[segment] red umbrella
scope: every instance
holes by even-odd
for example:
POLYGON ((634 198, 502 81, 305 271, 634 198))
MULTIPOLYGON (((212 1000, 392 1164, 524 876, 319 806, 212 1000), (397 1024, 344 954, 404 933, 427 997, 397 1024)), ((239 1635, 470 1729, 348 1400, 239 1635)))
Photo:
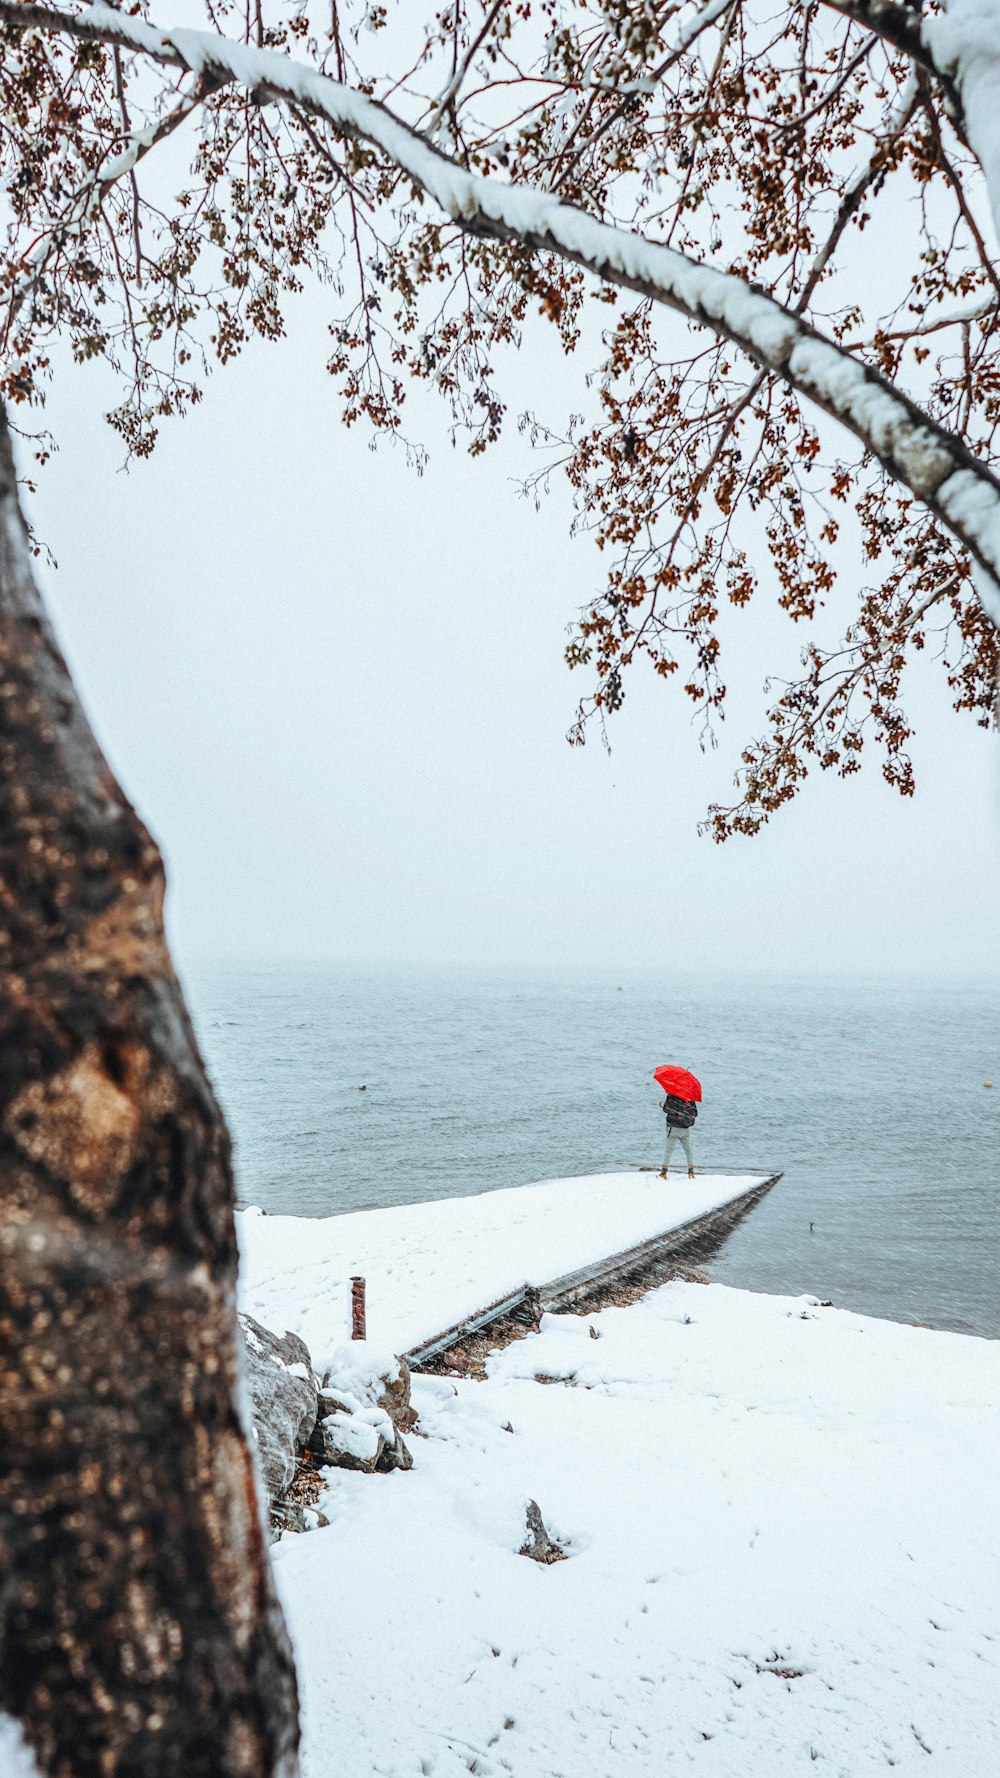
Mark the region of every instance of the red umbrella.
POLYGON ((702 1098, 701 1084, 695 1076, 687 1070, 676 1066, 664 1065, 653 1071, 653 1078, 666 1094, 675 1096, 686 1101, 700 1102, 702 1098))

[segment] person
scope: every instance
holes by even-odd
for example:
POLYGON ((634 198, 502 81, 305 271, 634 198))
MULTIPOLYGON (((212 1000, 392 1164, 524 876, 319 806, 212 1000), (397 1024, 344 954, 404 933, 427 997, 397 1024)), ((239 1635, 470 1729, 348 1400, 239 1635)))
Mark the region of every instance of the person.
POLYGON ((675 1144, 679 1141, 687 1161, 689 1178, 695 1178, 690 1131, 697 1117, 697 1106, 694 1101, 685 1100, 674 1094, 668 1094, 664 1100, 662 1108, 667 1119, 664 1161, 660 1177, 667 1178, 670 1158, 675 1144))

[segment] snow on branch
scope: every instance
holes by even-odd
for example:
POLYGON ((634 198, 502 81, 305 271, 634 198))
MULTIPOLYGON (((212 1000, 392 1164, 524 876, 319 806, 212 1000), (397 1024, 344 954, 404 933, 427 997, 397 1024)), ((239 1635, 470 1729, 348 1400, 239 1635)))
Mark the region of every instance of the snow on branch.
POLYGON ((479 30, 472 38, 464 55, 459 61, 445 87, 435 102, 430 117, 425 125, 428 134, 432 134, 440 121, 456 101, 476 55, 490 32, 501 9, 501 0, 494 0, 494 4, 486 14, 479 30))
POLYGON ((6 337, 23 304, 58 253, 74 238, 82 238, 113 186, 130 173, 152 150, 176 131, 220 83, 200 77, 191 92, 182 94, 174 106, 157 121, 130 132, 124 147, 113 159, 102 166, 72 195, 58 224, 42 236, 24 261, 3 298, 6 313, 0 333, 0 340, 6 337))
POLYGON ((1000 15, 995 0, 942 0, 943 10, 934 16, 922 15, 918 7, 891 0, 824 0, 825 4, 886 41, 931 75, 941 88, 952 124, 977 157, 985 175, 995 226, 1000 236, 1000 15))
POLYGON ((950 82, 960 104, 968 143, 984 171, 996 230, 1000 236, 1000 12, 994 0, 945 0, 945 13, 923 21, 922 36, 931 51, 936 71, 942 82, 950 82))
MULTIPOLYGON (((993 622, 1000 625, 1000 481, 962 442, 884 378, 762 291, 733 274, 710 267, 676 250, 600 220, 542 190, 513 185, 469 172, 386 107, 362 93, 276 51, 254 48, 209 32, 179 28, 164 31, 99 3, 77 14, 0 0, 0 18, 119 46, 207 79, 234 81, 261 97, 302 107, 348 137, 374 145, 464 231, 570 260, 604 280, 671 308, 732 342, 767 373, 776 375, 842 425, 935 515, 979 565, 978 593, 993 622)), ((953 0, 945 24, 953 26, 951 58, 958 68, 975 38, 974 20, 995 12, 988 0, 953 0), (967 28, 963 39, 957 25, 964 14, 967 28)), ((908 11, 877 0, 855 0, 838 8, 865 23, 908 11)), ((1000 60, 992 53, 989 66, 1000 79, 1000 60)), ((981 87, 969 86, 979 106, 981 87)))
POLYGON ((939 71, 932 52, 925 39, 920 11, 902 0, 824 0, 824 4, 876 35, 936 76, 939 71))
POLYGON ((671 60, 688 50, 702 32, 718 20, 725 11, 733 4, 733 0, 707 0, 706 4, 680 31, 671 51, 671 60))

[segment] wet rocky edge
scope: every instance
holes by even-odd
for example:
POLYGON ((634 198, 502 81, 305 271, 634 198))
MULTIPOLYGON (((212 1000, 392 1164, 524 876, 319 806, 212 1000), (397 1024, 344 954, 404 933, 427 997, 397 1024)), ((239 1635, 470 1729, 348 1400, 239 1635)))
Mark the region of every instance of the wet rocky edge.
POLYGON ((340 1348, 320 1377, 304 1342, 291 1331, 278 1335, 243 1312, 239 1314, 253 1431, 272 1530, 277 1537, 284 1530, 299 1532, 327 1522, 316 1505, 323 1491, 323 1470, 341 1468, 372 1474, 411 1469, 414 1460, 403 1435, 414 1431, 418 1419, 410 1400, 410 1371, 405 1359, 389 1354, 374 1357, 356 1346, 340 1348))

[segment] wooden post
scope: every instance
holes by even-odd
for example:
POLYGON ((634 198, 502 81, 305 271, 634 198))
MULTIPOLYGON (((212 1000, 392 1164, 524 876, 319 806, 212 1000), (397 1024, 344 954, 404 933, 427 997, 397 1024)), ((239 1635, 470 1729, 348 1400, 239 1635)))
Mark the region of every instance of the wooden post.
POLYGON ((366 1340, 366 1285, 365 1278, 361 1276, 351 1276, 351 1340, 366 1340))

